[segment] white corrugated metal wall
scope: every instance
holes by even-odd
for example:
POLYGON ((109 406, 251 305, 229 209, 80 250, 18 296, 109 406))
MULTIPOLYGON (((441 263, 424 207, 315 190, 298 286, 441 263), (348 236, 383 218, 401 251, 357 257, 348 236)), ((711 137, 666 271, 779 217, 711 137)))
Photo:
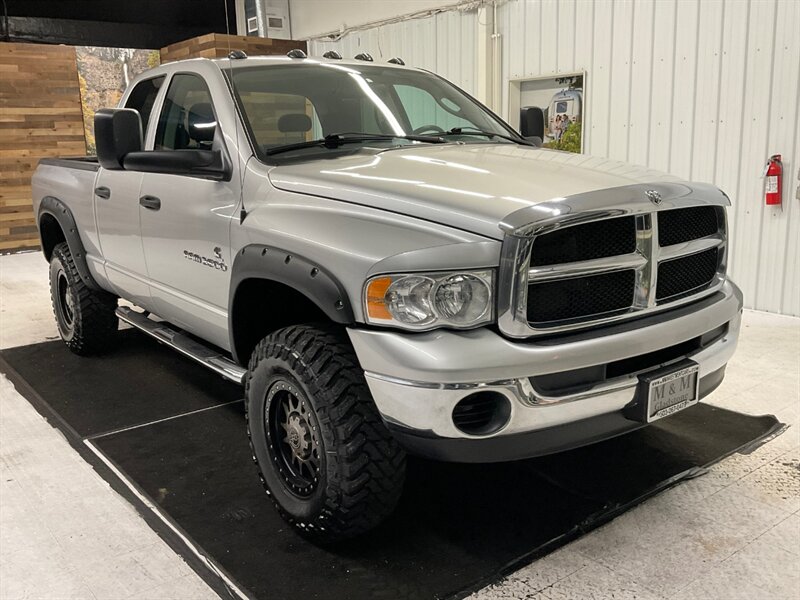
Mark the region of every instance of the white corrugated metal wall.
POLYGON ((477 45, 477 11, 450 11, 437 14, 428 18, 405 21, 352 33, 335 42, 314 40, 309 43, 310 55, 320 56, 327 50, 337 50, 344 57, 352 57, 361 52, 367 52, 380 62, 397 56, 401 57, 407 65, 428 69, 452 81, 469 93, 475 93, 477 74, 477 63, 474 50, 477 45))
MULTIPOLYGON (((498 6, 498 31, 502 37, 502 115, 508 117, 510 80, 587 71, 586 152, 641 164, 689 179, 714 183, 727 192, 734 203, 729 215, 731 229, 730 274, 743 287, 747 307, 800 316, 800 200, 796 199, 800 141, 800 0, 511 0, 498 6), (784 209, 763 206, 763 169, 768 155, 782 153, 784 161, 784 209)), ((365 50, 381 61, 399 55, 409 64, 434 70, 472 93, 476 93, 478 70, 478 13, 454 11, 352 33, 335 42, 311 42, 313 55, 334 48, 347 57, 365 50)))

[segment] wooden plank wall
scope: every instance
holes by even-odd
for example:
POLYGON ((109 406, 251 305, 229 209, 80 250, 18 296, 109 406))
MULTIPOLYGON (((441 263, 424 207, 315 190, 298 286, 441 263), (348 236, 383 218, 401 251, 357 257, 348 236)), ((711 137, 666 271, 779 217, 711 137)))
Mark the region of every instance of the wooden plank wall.
POLYGON ((306 51, 306 41, 281 40, 244 36, 238 36, 212 33, 173 44, 161 49, 161 64, 188 58, 221 58, 227 56, 230 50, 244 50, 248 56, 269 55, 284 55, 289 51, 296 48, 306 51))
POLYGON ((45 157, 81 156, 86 153, 82 117, 75 48, 66 46, 14 43, 0 43, 0 252, 39 247, 39 241, 31 201, 30 179, 39 159, 45 157))

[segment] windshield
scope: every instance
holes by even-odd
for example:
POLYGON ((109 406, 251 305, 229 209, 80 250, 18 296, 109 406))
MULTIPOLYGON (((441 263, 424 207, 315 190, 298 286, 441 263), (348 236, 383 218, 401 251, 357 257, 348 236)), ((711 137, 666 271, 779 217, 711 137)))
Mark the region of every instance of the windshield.
POLYGON ((241 67, 232 70, 233 85, 243 110, 246 123, 262 160, 281 146, 299 145, 279 154, 283 157, 315 158, 333 151, 353 151, 354 145, 384 147, 426 142, 401 137, 422 135, 469 143, 512 143, 506 138, 517 135, 491 113, 448 82, 430 73, 377 65, 352 66, 310 62, 305 64, 241 67), (369 134, 374 137, 343 146, 303 146, 303 142, 344 134, 369 134))

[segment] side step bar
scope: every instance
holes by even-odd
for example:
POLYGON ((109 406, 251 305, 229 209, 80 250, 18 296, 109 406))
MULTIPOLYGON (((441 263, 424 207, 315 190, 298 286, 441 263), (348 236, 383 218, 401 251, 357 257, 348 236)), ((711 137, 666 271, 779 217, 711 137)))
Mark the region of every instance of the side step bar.
POLYGON ((116 308, 116 314, 118 318, 186 356, 196 361, 225 378, 242 385, 247 371, 227 357, 218 350, 203 344, 184 333, 171 327, 168 323, 153 321, 144 314, 125 306, 116 308))

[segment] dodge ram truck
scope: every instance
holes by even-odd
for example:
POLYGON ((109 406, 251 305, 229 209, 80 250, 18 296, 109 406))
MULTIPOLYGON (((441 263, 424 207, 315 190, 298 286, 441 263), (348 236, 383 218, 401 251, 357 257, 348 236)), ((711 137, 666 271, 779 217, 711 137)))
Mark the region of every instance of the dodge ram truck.
POLYGON ((83 355, 115 348, 120 319, 244 388, 247 431, 262 481, 277 510, 301 533, 323 543, 356 536, 376 526, 393 511, 403 488, 407 453, 444 461, 496 463, 562 451, 629 432, 695 404, 720 384, 740 331, 742 293, 726 275, 728 197, 716 187, 601 158, 548 150, 522 135, 462 90, 435 74, 392 61, 344 60, 334 53, 317 60, 295 50, 286 56, 184 60, 156 67, 132 81, 117 108, 99 110, 94 123, 98 157, 41 160, 33 178, 33 199, 44 255, 49 262, 53 306, 60 336, 73 352, 83 355))

